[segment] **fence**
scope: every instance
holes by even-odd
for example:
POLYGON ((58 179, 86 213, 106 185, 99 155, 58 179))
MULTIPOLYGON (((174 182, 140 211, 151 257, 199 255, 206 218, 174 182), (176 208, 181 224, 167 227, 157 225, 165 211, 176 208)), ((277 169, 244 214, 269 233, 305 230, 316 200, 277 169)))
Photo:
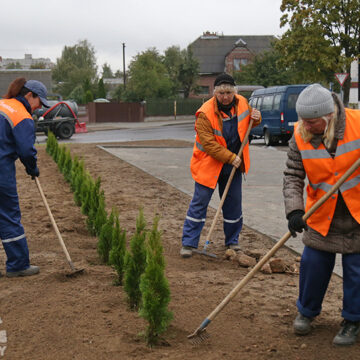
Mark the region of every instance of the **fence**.
POLYGON ((93 102, 88 104, 88 114, 90 123, 111 122, 144 122, 144 107, 139 103, 97 103, 93 102))
POLYGON ((181 115, 194 115, 195 113, 203 103, 203 99, 186 99, 168 100, 156 99, 146 100, 146 111, 145 109, 146 116, 170 116, 175 114, 180 116, 181 115))

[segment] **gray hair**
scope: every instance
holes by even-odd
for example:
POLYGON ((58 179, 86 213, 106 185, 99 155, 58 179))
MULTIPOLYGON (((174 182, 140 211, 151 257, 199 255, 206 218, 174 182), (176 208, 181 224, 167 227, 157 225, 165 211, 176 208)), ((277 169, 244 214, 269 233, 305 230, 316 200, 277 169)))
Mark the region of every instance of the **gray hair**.
POLYGON ((222 91, 229 91, 235 94, 236 92, 236 87, 230 84, 225 83, 218 86, 215 86, 213 93, 214 95, 219 92, 222 91))

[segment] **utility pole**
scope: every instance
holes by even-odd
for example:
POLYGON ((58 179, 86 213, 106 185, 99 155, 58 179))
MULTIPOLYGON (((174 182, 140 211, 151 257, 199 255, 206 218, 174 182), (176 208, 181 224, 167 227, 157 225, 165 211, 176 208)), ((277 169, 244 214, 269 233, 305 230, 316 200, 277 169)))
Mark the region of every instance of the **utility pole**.
POLYGON ((123 71, 124 87, 124 91, 126 88, 126 80, 125 65, 125 43, 122 43, 123 47, 123 71))

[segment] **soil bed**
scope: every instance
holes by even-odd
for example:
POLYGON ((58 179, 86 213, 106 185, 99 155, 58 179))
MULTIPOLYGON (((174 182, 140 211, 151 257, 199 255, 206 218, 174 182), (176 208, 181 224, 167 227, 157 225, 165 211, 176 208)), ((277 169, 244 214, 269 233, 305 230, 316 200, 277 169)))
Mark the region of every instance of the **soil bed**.
MULTIPOLYGON (((53 161, 46 153, 44 146, 39 146, 40 181, 75 266, 85 268, 85 274, 69 279, 64 275, 70 271, 35 184, 25 173, 22 165, 18 164, 18 187, 24 227, 27 235, 32 263, 41 266, 41 273, 35 277, 12 279, 0 278, 0 330, 7 330, 7 348, 3 359, 88 359, 225 359, 360 359, 360 344, 346 349, 332 347, 331 341, 339 328, 342 302, 342 281, 334 275, 320 317, 314 321, 315 331, 307 337, 296 337, 292 331, 292 323, 297 311, 295 306, 298 290, 298 274, 257 274, 208 327, 210 339, 199 346, 193 345, 186 339, 249 271, 224 258, 223 235, 221 221, 217 225, 210 251, 220 256, 216 259, 195 255, 190 259, 182 259, 179 255, 182 225, 191 198, 182 192, 92 145, 69 145, 72 153, 84 158, 86 166, 94 178, 101 176, 103 189, 106 197, 108 210, 114 205, 119 209, 121 225, 127 230, 129 240, 134 230, 139 207, 143 207, 150 228, 155 213, 161 216, 160 225, 167 265, 166 270, 170 284, 172 299, 170 306, 175 316, 161 346, 148 348, 139 334, 145 329, 146 324, 137 314, 128 310, 123 289, 112 285, 115 274, 114 270, 100 263, 96 250, 97 239, 87 234, 84 217, 73 201, 73 195, 53 161)), ((244 250, 260 249, 265 253, 274 245, 271 239, 244 226, 241 243, 244 250)), ((120 143, 129 146, 193 146, 189 143, 175 141, 120 143)), ((277 257, 294 264, 297 255, 282 248, 277 257)), ((205 235, 216 211, 209 209, 205 235)), ((1 246, 0 255, 0 269, 5 268, 5 256, 1 246)))

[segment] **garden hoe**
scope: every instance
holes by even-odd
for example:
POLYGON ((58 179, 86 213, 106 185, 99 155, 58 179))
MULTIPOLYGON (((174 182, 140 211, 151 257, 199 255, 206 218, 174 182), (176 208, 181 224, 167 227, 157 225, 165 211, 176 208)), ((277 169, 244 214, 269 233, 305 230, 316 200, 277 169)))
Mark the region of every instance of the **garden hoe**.
POLYGON ((76 269, 74 266, 66 247, 62 237, 55 221, 47 201, 40 184, 38 177, 34 177, 37 186, 41 196, 44 204, 46 208, 52 224, 58 238, 61 246, 64 252, 72 272, 68 274, 65 275, 68 277, 73 277, 84 272, 84 269, 76 269))
MULTIPOLYGON (((223 300, 201 324, 192 334, 188 335, 188 339, 195 344, 199 344, 209 337, 206 331, 207 327, 210 323, 220 312, 248 282, 265 264, 285 243, 291 236, 291 234, 289 230, 273 247, 256 265, 231 291, 223 300)), ((332 187, 329 191, 325 194, 304 214, 303 219, 305 221, 321 206, 326 202, 331 195, 336 192, 339 188, 355 171, 360 165, 360 159, 358 159, 345 173, 332 187)))
MULTIPOLYGON (((210 228, 209 232, 207 235, 203 250, 193 250, 193 252, 210 257, 217 258, 216 254, 208 253, 207 248, 210 243, 210 240, 217 221, 219 215, 227 195, 229 189, 237 168, 234 166, 231 172, 229 177, 218 207, 210 228)), ((241 159, 244 148, 248 141, 249 134, 252 127, 253 121, 252 117, 250 120, 249 125, 243 140, 237 156, 241 159)))

